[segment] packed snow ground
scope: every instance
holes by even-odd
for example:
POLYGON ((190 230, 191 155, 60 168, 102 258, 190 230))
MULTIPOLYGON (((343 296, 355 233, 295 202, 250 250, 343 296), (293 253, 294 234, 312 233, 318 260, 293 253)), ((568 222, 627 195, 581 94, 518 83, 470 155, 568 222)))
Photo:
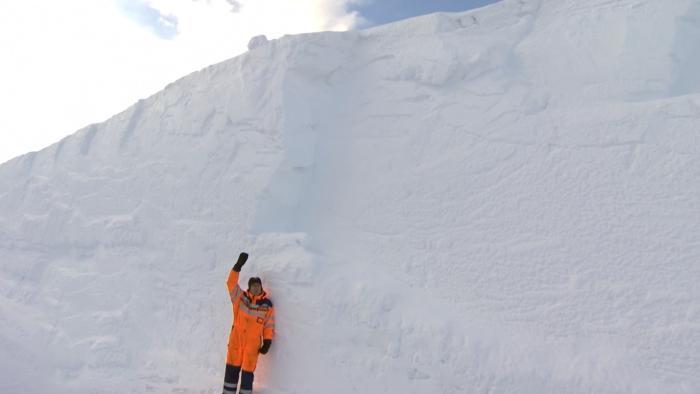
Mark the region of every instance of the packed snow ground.
POLYGON ((261 275, 277 307, 277 337, 255 376, 257 393, 700 393, 700 73, 700 5, 697 1, 617 0, 508 0, 473 12, 431 15, 360 32, 306 34, 260 43, 247 53, 184 78, 104 123, 90 126, 46 149, 0 166, 0 393, 220 393, 231 315, 224 279, 240 250, 252 255, 241 276, 261 275))

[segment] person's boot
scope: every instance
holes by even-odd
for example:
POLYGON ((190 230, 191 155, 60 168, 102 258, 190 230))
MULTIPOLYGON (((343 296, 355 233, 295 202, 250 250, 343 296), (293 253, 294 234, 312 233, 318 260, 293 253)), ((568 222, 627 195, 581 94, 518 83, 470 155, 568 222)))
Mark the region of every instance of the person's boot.
POLYGON ((236 394, 236 393, 240 371, 240 366, 234 366, 226 363, 225 377, 223 389, 223 394, 236 394))

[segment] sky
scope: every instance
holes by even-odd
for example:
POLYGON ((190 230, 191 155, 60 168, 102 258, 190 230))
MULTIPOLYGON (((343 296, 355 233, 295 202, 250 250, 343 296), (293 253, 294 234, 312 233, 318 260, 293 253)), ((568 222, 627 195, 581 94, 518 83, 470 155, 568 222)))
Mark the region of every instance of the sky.
POLYGON ((496 2, 495 0, 378 0, 374 1, 362 1, 349 4, 348 9, 351 11, 356 11, 363 17, 358 27, 372 26, 384 24, 411 17, 436 12, 456 12, 484 6, 496 2))
POLYGON ((440 11, 460 11, 482 6, 496 0, 61 0, 25 0, 0 2, 0 159, 0 163, 27 152, 39 150, 88 125, 101 122, 162 89, 169 83, 199 69, 243 53, 251 37, 262 34, 271 39, 284 35, 318 31, 366 28, 414 16, 440 11))

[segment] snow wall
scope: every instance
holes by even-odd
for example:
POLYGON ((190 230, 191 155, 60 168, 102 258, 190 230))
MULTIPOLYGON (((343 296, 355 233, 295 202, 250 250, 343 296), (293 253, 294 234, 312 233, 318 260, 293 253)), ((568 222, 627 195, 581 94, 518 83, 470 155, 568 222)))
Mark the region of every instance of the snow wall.
POLYGON ((231 313, 224 280, 240 250, 251 253, 241 279, 261 275, 277 309, 277 335, 270 354, 262 358, 256 376, 257 393, 700 393, 700 73, 700 2, 689 0, 508 0, 466 13, 429 15, 363 31, 296 35, 261 43, 245 54, 189 75, 105 122, 88 127, 39 152, 24 155, 0 166, 0 390, 4 393, 220 393, 231 313))

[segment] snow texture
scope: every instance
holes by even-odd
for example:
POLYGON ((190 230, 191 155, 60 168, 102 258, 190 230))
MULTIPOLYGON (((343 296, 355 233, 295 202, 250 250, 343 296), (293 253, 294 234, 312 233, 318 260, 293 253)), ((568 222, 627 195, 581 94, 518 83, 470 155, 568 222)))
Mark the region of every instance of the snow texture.
POLYGON ((303 34, 270 41, 245 54, 186 77, 101 124, 92 125, 39 152, 19 157, 0 166, 0 393, 219 393, 231 313, 224 280, 240 250, 251 253, 241 279, 260 275, 277 308, 277 337, 256 373, 256 393, 700 393, 700 64, 700 3, 694 0, 510 0, 466 13, 429 15, 363 31, 303 34))
POLYGON ((258 35, 253 37, 249 40, 248 47, 247 45, 248 50, 252 50, 267 43, 268 41, 267 37, 264 35, 258 35))

